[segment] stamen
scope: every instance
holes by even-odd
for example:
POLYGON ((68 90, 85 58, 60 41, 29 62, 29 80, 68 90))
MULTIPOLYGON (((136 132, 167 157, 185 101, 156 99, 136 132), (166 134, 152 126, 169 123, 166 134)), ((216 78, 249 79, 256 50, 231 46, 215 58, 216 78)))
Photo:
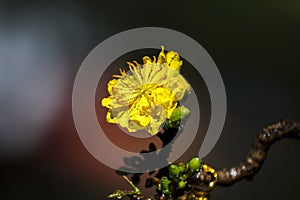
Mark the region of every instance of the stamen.
POLYGON ((134 62, 137 68, 141 67, 140 66, 140 64, 136 61, 134 59, 133 63, 134 62))
POLYGON ((156 62, 156 58, 157 57, 153 56, 153 62, 151 62, 155 64, 156 62))
POLYGON ((112 75, 112 77, 117 78, 123 78, 123 76, 121 75, 112 75))
POLYGON ((129 65, 129 68, 132 73, 134 73, 134 70, 136 67, 133 63, 129 62, 126 63, 129 65))
POLYGON ((129 62, 127 62, 128 65, 134 67, 135 68, 136 67, 133 63, 129 62))
POLYGON ((148 64, 151 63, 151 58, 148 56, 144 56, 143 59, 144 64, 148 64))
POLYGON ((125 70, 120 68, 119 71, 121 75, 112 75, 112 77, 117 78, 123 78, 126 74, 125 70))
POLYGON ((126 75, 126 71, 123 69, 119 69, 119 71, 122 76, 126 75))

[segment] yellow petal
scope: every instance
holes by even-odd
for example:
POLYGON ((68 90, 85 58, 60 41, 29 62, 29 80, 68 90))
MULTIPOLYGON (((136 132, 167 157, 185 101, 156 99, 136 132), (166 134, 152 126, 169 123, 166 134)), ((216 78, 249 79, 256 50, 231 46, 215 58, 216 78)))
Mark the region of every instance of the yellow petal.
POLYGON ((179 71, 182 64, 182 61, 181 61, 178 53, 171 51, 167 53, 166 56, 166 62, 167 66, 168 66, 172 69, 179 71))
POLYGON ((139 125, 143 127, 147 126, 150 122, 150 120, 149 116, 143 115, 135 115, 130 119, 132 120, 139 124, 139 125))
POLYGON ((112 113, 112 110, 110 109, 107 113, 106 118, 107 122, 112 123, 117 123, 116 118, 115 119, 112 113))
POLYGON ((116 113, 117 123, 121 125, 120 126, 124 127, 125 128, 129 127, 128 126, 129 121, 130 119, 129 120, 129 115, 127 110, 123 111, 119 111, 121 112, 116 113))
POLYGON ((108 91, 111 96, 113 92, 113 89, 117 83, 119 81, 117 79, 113 79, 109 81, 108 84, 108 91))
POLYGON ((151 108, 151 112, 150 116, 151 120, 150 125, 147 127, 147 131, 152 135, 153 135, 157 134, 160 128, 165 121, 166 119, 166 112, 163 106, 157 105, 151 108))
POLYGON ((109 96, 108 98, 103 98, 101 102, 101 103, 103 107, 112 108, 112 100, 109 96))

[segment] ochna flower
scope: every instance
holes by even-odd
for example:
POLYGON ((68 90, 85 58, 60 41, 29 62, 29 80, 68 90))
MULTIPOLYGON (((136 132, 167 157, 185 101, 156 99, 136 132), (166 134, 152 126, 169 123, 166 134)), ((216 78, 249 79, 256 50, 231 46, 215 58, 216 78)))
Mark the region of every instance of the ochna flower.
POLYGON ((183 65, 178 53, 172 51, 165 53, 162 45, 162 50, 157 59, 153 56, 153 60, 147 56, 143 57, 143 63, 142 67, 137 61, 127 62, 129 66, 129 71, 127 74, 124 70, 120 69, 120 75, 113 75, 114 79, 110 80, 108 84, 108 92, 110 96, 102 99, 102 106, 109 108, 106 117, 107 122, 119 124, 122 127, 126 128, 130 132, 135 132, 139 130, 145 130, 154 136, 159 130, 164 122, 172 117, 173 111, 179 106, 178 103, 190 90, 190 86, 180 73, 180 67, 183 65))

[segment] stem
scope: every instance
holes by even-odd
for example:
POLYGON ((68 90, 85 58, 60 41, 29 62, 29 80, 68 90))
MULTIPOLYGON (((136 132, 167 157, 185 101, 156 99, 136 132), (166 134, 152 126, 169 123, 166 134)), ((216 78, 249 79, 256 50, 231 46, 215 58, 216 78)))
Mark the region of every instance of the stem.
MULTIPOLYGON (((285 120, 281 120, 267 126, 260 132, 254 140, 252 146, 248 155, 245 161, 234 166, 230 168, 225 168, 221 170, 217 171, 218 176, 218 180, 217 184, 222 185, 231 185, 237 182, 242 179, 249 178, 253 177, 260 169, 267 155, 269 149, 273 143, 284 138, 300 139, 300 124, 285 120)), ((199 182, 208 182, 213 178, 209 175, 198 172, 200 173, 195 176, 194 181, 199 182)))

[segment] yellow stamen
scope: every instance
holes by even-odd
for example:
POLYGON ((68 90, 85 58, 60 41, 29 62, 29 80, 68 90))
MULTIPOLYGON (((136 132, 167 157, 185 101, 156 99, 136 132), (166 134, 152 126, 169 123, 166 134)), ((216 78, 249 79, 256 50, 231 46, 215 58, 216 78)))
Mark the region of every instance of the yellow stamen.
POLYGON ((148 56, 144 56, 143 59, 144 64, 151 64, 151 58, 148 56))
POLYGON ((134 59, 133 63, 134 62, 137 68, 141 67, 140 66, 140 64, 136 61, 134 59))
POLYGON ((121 75, 112 75, 112 77, 118 78, 122 78, 126 75, 126 71, 125 70, 120 68, 119 71, 121 75))
POLYGON ((153 62, 151 63, 155 64, 156 62, 156 58, 157 57, 153 56, 153 62))

